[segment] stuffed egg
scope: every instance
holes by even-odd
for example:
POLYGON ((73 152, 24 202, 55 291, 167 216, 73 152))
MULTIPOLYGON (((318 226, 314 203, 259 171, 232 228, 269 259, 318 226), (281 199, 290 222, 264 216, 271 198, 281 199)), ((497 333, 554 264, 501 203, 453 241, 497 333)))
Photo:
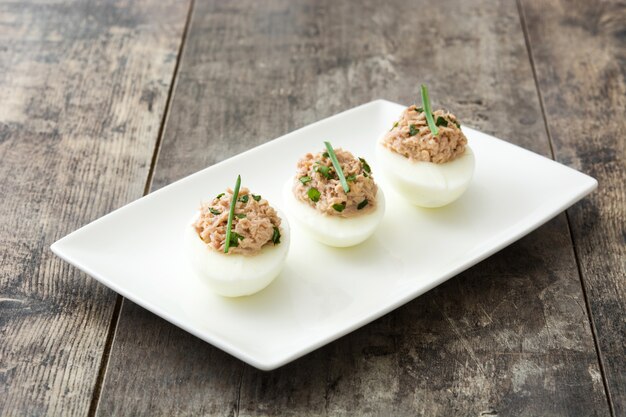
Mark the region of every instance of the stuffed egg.
POLYGON ((184 242, 185 250, 196 274, 215 292, 223 296, 232 297, 250 295, 261 290, 270 284, 280 273, 287 257, 290 233, 288 223, 281 218, 276 210, 261 195, 253 194, 246 188, 240 188, 239 176, 234 189, 229 189, 202 205, 185 230, 184 242))
POLYGON ((370 166, 365 159, 356 157, 348 151, 339 148, 334 150, 329 142, 325 142, 326 149, 316 153, 307 153, 298 161, 296 175, 286 183, 283 192, 284 200, 290 216, 303 230, 314 239, 329 246, 340 247, 354 246, 364 241, 372 235, 382 219, 386 207, 383 193, 374 180, 370 166))
POLYGON ((456 117, 451 113, 441 109, 432 112, 426 87, 422 85, 422 108, 414 105, 407 108, 390 130, 377 142, 377 161, 383 174, 393 188, 412 204, 423 207, 441 207, 458 199, 468 188, 474 172, 474 155, 456 117))

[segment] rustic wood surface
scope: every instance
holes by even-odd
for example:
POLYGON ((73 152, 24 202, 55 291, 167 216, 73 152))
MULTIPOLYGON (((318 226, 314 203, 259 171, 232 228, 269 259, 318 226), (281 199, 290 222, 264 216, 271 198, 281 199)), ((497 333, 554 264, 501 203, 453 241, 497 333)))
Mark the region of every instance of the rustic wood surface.
POLYGON ((626 139, 626 1, 607 2, 523 0, 523 8, 534 60, 538 84, 543 97, 546 119, 557 160, 588 173, 598 179, 599 187, 597 191, 568 211, 568 216, 604 372, 614 416, 626 416, 626 139))
MULTIPOLYGON (((272 372, 260 372, 180 330, 130 302, 124 301, 100 404, 99 415, 352 415, 607 415, 608 406, 565 215, 469 271, 381 319, 289 365, 272 372), (128 364, 136 369, 129 375, 128 364)), ((465 122, 548 156, 551 152, 516 3, 484 1, 472 3, 450 0, 411 17, 411 25, 399 25, 409 9, 422 10, 427 2, 358 3, 269 1, 261 3, 250 0, 228 3, 196 1, 154 177, 155 189, 222 159, 344 109, 381 97, 407 103, 414 101, 418 82, 428 82, 436 102, 454 109, 465 122), (415 28, 430 26, 431 43, 423 42, 415 28)))
POLYGON ((0 415, 30 416, 49 415, 54 416, 87 415, 90 408, 112 320, 116 314, 116 294, 51 254, 48 246, 57 239, 86 223, 142 195, 171 82, 188 6, 183 1, 164 6, 160 1, 141 0, 132 2, 78 2, 34 1, 0 2, 0 218, 0 415))
POLYGON ((158 2, 154 0, 77 2, 0 2, 0 189, 5 202, 0 208, 0 415, 316 415, 621 416, 626 411, 626 309, 624 223, 625 46, 626 7, 621 0, 603 2, 519 0, 442 1, 410 0, 343 2, 308 0, 158 2), (378 97, 411 104, 422 81, 429 85, 435 104, 453 109, 463 122, 598 177, 600 190, 564 214, 494 256, 386 316, 274 372, 260 372, 109 291, 51 255, 47 248, 52 241, 118 206, 202 168, 312 122, 378 97))

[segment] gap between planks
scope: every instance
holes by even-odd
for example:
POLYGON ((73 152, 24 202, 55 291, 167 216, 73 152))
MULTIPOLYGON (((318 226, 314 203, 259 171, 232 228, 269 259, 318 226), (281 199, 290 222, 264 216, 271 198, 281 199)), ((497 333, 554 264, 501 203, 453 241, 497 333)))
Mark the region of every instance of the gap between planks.
MULTIPOLYGON (((567 228, 571 243, 581 286, 586 309, 598 362, 602 378, 603 386, 611 417, 615 417, 615 412, 609 389, 604 367, 604 364, 598 341, 597 332, 592 317, 592 313, 585 283, 575 240, 572 230, 571 220, 568 210, 565 211, 567 224, 567 228)), ((535 63, 528 31, 524 9, 521 0, 516 0, 518 10, 520 18, 520 22, 524 36, 527 52, 536 89, 550 149, 552 159, 556 161, 552 136, 549 127, 543 97, 540 88, 536 72, 535 63)))
POLYGON ((195 0, 190 0, 188 13, 187 14, 175 65, 171 80, 163 115, 159 129, 146 182, 143 195, 147 195, 150 191, 159 154, 166 123, 168 118, 173 95, 177 81, 177 77, 182 56, 189 30, 192 14, 193 13, 195 0))
POLYGON ((116 301, 109 329, 105 343, 104 349, 97 377, 96 384, 90 403, 88 412, 88 416, 95 416, 97 409, 108 364, 115 333, 119 320, 123 297, 117 293, 116 301))
MULTIPOLYGON (((176 59, 176 63, 172 75, 164 109, 160 124, 144 189, 143 196, 147 195, 150 191, 165 128, 168 117, 177 78, 179 68, 187 37, 194 7, 195 0, 190 0, 189 6, 176 59)), ((100 401, 112 348, 120 318, 124 298, 118 293, 115 306, 112 316, 98 373, 96 382, 92 396, 88 413, 88 417, 95 417, 97 412, 100 401)))

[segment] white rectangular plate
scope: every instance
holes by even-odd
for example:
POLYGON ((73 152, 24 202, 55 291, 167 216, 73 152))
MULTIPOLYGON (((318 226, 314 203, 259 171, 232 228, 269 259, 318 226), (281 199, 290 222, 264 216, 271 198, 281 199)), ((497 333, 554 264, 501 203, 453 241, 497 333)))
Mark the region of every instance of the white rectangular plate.
POLYGON ((541 156, 469 128, 463 128, 476 157, 475 176, 467 192, 453 204, 440 209, 420 209, 409 205, 388 188, 377 170, 374 149, 376 139, 390 127, 405 107, 379 99, 303 128, 196 173, 121 208, 68 235, 52 245, 54 253, 124 296, 200 338, 260 369, 271 370, 287 363, 378 318, 482 260, 535 229, 592 191, 598 183, 592 178, 541 156), (212 293, 194 276, 182 252, 183 229, 201 203, 233 185, 237 174, 242 175, 244 185, 268 199, 272 205, 282 209, 281 187, 295 172, 296 161, 306 152, 322 150, 324 139, 366 158, 387 198, 387 210, 381 226, 369 240, 355 248, 337 249, 324 246, 308 239, 292 223, 291 248, 284 271, 269 287, 253 296, 236 299, 223 298, 212 293))

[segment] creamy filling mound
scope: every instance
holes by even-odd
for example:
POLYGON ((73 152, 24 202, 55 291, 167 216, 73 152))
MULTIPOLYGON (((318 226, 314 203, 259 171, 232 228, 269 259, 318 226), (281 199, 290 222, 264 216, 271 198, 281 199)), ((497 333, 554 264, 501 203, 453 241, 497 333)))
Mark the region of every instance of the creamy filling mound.
POLYGON ((376 206, 377 186, 373 179, 370 167, 364 159, 355 157, 352 153, 339 148, 334 150, 350 190, 347 194, 344 190, 327 152, 320 152, 315 154, 307 153, 298 162, 296 175, 294 179, 293 191, 296 198, 312 207, 322 214, 347 218, 371 212, 376 206))
MULTIPOLYGON (((270 206, 268 202, 259 195, 252 194, 247 188, 241 188, 235 207, 235 214, 233 218, 229 248, 228 255, 232 254, 253 255, 259 253, 264 246, 279 244, 281 232, 281 220, 274 209, 270 206)), ((199 236, 210 248, 224 254, 229 210, 234 190, 229 189, 210 201, 202 204, 199 216, 193 225, 199 236)))
POLYGON ((403 112, 400 118, 382 140, 382 145, 388 149, 413 161, 422 161, 440 164, 452 161, 464 154, 467 143, 467 139, 463 133, 455 116, 449 112, 439 109, 432 114, 439 131, 438 136, 433 136, 428 126, 425 114, 422 108, 412 105, 403 112))

